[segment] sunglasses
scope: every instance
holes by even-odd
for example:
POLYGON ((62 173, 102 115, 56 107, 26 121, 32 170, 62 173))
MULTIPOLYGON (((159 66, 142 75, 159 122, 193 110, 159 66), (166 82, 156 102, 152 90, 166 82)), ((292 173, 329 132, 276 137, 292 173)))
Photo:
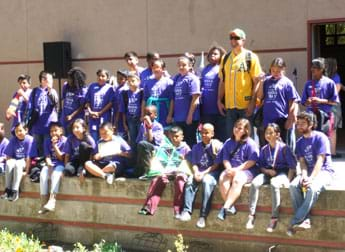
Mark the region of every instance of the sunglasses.
POLYGON ((230 38, 229 36, 230 40, 240 40, 241 38, 237 36, 230 36, 230 38))

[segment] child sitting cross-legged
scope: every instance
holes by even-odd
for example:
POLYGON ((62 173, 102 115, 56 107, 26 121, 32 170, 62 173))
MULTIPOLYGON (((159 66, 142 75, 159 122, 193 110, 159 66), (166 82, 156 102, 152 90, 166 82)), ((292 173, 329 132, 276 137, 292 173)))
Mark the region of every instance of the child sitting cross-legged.
POLYGON ((86 161, 85 166, 86 171, 97 177, 105 179, 108 184, 112 184, 114 179, 114 174, 119 175, 124 174, 124 170, 130 157, 131 153, 131 148, 122 137, 115 135, 113 129, 112 124, 108 122, 102 123, 99 130, 100 138, 96 147, 96 153, 93 157, 94 161, 86 161))

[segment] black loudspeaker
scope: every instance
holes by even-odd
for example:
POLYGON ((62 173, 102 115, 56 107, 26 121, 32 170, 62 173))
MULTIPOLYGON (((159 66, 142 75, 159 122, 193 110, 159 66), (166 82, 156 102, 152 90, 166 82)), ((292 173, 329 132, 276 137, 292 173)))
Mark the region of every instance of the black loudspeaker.
POLYGON ((67 74, 69 70, 70 70, 72 66, 71 51, 71 46, 70 42, 45 42, 44 44, 43 42, 44 58, 44 70, 48 72, 52 73, 54 78, 67 78, 67 74))

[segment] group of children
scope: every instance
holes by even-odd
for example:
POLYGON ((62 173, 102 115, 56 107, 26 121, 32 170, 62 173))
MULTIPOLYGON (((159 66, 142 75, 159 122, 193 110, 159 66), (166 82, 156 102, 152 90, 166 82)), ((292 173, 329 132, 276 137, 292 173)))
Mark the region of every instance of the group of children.
MULTIPOLYGON (((39 75, 40 86, 30 90, 31 78, 27 75, 19 75, 18 82, 20 87, 13 97, 11 104, 6 113, 6 119, 14 118, 11 130, 13 137, 8 141, 4 135, 4 125, 0 124, 0 159, 6 178, 5 191, 1 198, 16 201, 19 196, 19 187, 22 177, 30 174, 31 160, 35 157, 45 157, 45 163, 40 175, 41 206, 38 212, 42 214, 48 211, 54 211, 61 178, 65 176, 78 176, 82 182, 86 176, 94 176, 102 178, 109 184, 113 183, 114 178, 133 177, 144 179, 152 179, 144 205, 138 214, 153 215, 158 207, 160 198, 168 182, 174 180, 175 185, 174 206, 174 216, 182 221, 190 221, 194 200, 200 184, 203 188, 203 197, 197 226, 204 229, 211 206, 211 201, 214 189, 218 183, 224 204, 216 218, 223 221, 229 213, 237 213, 234 205, 246 183, 252 182, 250 193, 250 212, 246 226, 249 229, 254 227, 256 206, 259 186, 269 182, 272 187, 272 217, 266 230, 272 232, 277 225, 280 201, 279 187, 284 186, 288 187, 295 175, 297 162, 292 150, 281 141, 280 128, 276 123, 268 123, 264 133, 267 143, 261 149, 251 137, 252 125, 246 118, 237 120, 233 129, 224 129, 224 119, 217 109, 218 75, 220 62, 225 52, 220 46, 214 46, 209 50, 208 57, 209 65, 205 67, 199 79, 194 70, 195 59, 189 52, 177 59, 178 74, 172 78, 166 70, 164 63, 157 53, 147 53, 148 68, 144 69, 138 66, 138 57, 133 51, 125 54, 128 70, 117 70, 116 84, 112 85, 109 72, 103 68, 97 71, 97 81, 86 87, 86 76, 82 69, 75 67, 68 72, 68 79, 62 90, 63 104, 58 118, 58 93, 54 90, 52 74, 42 71, 39 75)), ((301 180, 306 182, 293 184, 296 187, 303 185, 311 195, 316 195, 309 179, 319 174, 313 172, 316 158, 320 164, 318 169, 323 171, 325 160, 329 160, 329 151, 326 147, 320 154, 312 142, 307 153, 301 153, 307 149, 297 146, 297 157, 303 160, 301 180)), ((303 112, 296 125, 302 135, 310 133, 315 124, 311 115, 303 112), (299 121, 307 124, 307 129, 299 128, 299 121)), ((290 234, 306 223, 310 226, 309 213, 312 203, 306 213, 300 213, 291 223, 290 234)), ((304 201, 300 198, 293 204, 296 212, 304 201)), ((323 188, 321 184, 316 189, 319 193, 323 188)), ((328 163, 326 171, 333 172, 328 163)), ((321 142, 327 146, 322 135, 321 142)), ((310 201, 315 202, 314 196, 310 201)))

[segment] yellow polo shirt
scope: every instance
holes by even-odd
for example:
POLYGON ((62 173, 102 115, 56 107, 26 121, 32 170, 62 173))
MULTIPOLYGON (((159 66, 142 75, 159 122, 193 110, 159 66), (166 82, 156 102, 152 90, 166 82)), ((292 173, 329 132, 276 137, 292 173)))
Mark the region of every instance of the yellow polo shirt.
MULTIPOLYGON (((249 51, 244 48, 240 54, 236 55, 232 51, 225 63, 224 69, 225 77, 224 85, 225 91, 225 109, 231 109, 235 108, 240 109, 246 109, 248 105, 252 98, 252 93, 253 83, 252 79, 259 76, 262 71, 259 60, 257 55, 251 52, 251 69, 247 72, 246 53, 249 51)), ((223 78, 222 67, 225 54, 221 61, 218 77, 222 80, 223 78)))

